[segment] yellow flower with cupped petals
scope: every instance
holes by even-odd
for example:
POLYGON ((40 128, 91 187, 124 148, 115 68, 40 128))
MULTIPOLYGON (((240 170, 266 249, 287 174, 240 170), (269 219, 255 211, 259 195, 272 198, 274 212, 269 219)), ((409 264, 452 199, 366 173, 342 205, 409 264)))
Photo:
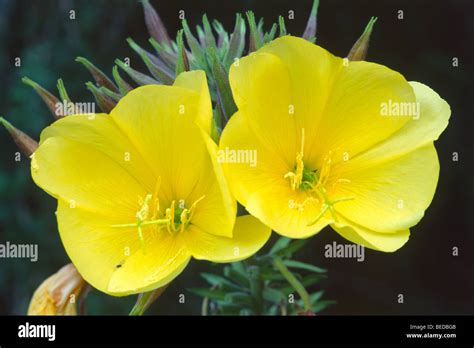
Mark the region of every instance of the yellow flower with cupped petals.
POLYGON ((249 56, 234 63, 230 72, 230 83, 238 110, 231 118, 223 132, 220 144, 221 151, 256 151, 256 166, 236 161, 225 163, 224 168, 231 190, 237 199, 253 215, 282 235, 294 238, 303 238, 313 235, 329 225, 345 238, 373 249, 389 252, 399 249, 409 239, 409 228, 418 223, 432 200, 438 180, 439 163, 433 142, 447 126, 450 113, 449 105, 427 86, 417 82, 407 82, 401 74, 381 65, 363 61, 352 62, 334 56, 322 48, 299 38, 287 36, 275 40, 249 56))
POLYGON ((137 88, 121 99, 110 114, 89 114, 68 116, 56 122, 42 132, 39 147, 32 156, 31 171, 35 183, 58 200, 57 218, 60 235, 66 251, 79 272, 89 284, 106 293, 119 296, 148 291, 164 286, 181 273, 192 257, 217 262, 230 262, 243 259, 255 253, 269 238, 270 230, 256 219, 248 215, 236 219, 236 203, 229 191, 220 165, 216 160, 217 145, 210 139, 212 110, 205 74, 201 70, 181 74, 172 86, 150 85, 137 88))

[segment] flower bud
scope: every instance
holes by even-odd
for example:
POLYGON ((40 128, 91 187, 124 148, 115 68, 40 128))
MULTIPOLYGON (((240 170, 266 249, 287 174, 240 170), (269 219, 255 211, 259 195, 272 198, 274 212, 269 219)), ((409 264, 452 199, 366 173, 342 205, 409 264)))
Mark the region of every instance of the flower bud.
POLYGON ((29 156, 39 147, 38 143, 26 134, 15 127, 10 123, 2 117, 0 117, 0 122, 6 129, 10 134, 13 139, 22 153, 29 156))
POLYGON ((85 294, 85 287, 87 284, 78 272, 72 263, 70 263, 48 278, 42 283, 34 293, 28 309, 28 315, 77 315, 77 303, 79 298, 85 294))

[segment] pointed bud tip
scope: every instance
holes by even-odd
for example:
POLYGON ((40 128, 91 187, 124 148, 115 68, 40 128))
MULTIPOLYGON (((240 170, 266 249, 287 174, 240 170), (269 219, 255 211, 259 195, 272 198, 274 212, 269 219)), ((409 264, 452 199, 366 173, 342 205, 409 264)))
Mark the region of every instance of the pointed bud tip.
POLYGON ((362 34, 352 47, 347 57, 351 61, 358 61, 365 60, 367 55, 369 44, 371 34, 373 30, 374 25, 378 18, 376 17, 371 17, 362 34))

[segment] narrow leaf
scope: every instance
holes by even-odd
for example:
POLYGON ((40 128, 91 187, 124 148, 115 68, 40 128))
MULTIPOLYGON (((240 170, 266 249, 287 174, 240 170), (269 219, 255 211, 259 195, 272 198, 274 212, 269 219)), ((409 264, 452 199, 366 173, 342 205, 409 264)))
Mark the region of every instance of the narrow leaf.
POLYGON ((210 24, 206 14, 204 14, 202 18, 203 25, 204 29, 204 35, 207 48, 211 47, 215 48, 217 47, 215 38, 212 32, 212 28, 210 24))
POLYGON ((275 243, 270 250, 270 254, 273 254, 281 250, 289 245, 292 240, 290 238, 284 237, 280 237, 275 243))
POLYGON ((246 27, 245 22, 239 12, 236 16, 235 27, 230 39, 229 48, 225 56, 224 61, 224 65, 228 70, 229 67, 236 58, 240 58, 244 50, 245 46, 245 39, 246 27))
POLYGON ((71 103, 71 99, 70 99, 66 90, 62 79, 58 79, 57 83, 57 87, 59 92, 60 97, 63 102, 65 101, 69 103, 71 103))
POLYGON ((287 266, 291 268, 296 268, 303 269, 317 273, 325 273, 328 271, 326 270, 313 265, 293 260, 285 260, 284 263, 287 266))
POLYGON ((198 64, 202 68, 206 66, 206 60, 203 49, 202 48, 198 41, 193 35, 188 25, 186 20, 184 19, 182 22, 183 29, 185 34, 186 40, 190 48, 194 58, 195 58, 198 64))
POLYGON ((189 288, 188 291, 196 295, 203 297, 205 297, 216 300, 225 300, 226 292, 222 290, 213 289, 213 290, 205 288, 189 288))
POLYGON ((133 50, 138 53, 144 62, 151 74, 159 81, 167 85, 171 85, 174 81, 172 73, 163 63, 159 61, 159 59, 139 46, 130 38, 128 38, 127 41, 133 50))
POLYGON ((279 16, 279 25, 280 33, 280 37, 287 35, 286 27, 284 19, 282 16, 279 16))
POLYGON ((263 44, 260 32, 259 31, 255 20, 255 16, 253 12, 251 11, 247 11, 246 14, 250 30, 249 50, 249 54, 250 53, 260 48, 263 44))
POLYGON ((225 286, 234 290, 237 291, 241 290, 241 287, 235 284, 229 280, 221 276, 213 274, 207 273, 201 273, 201 277, 205 279, 210 285, 217 286, 225 286))
POLYGON ((185 71, 189 71, 190 70, 189 63, 187 56, 186 50, 184 46, 183 35, 183 30, 179 30, 177 35, 178 53, 176 65, 176 77, 180 74, 185 71))
POLYGON ((129 91, 133 89, 119 74, 117 66, 114 66, 113 69, 113 76, 116 83, 122 95, 126 95, 129 91))
POLYGON ((140 85, 155 84, 159 84, 159 81, 156 80, 144 74, 137 71, 118 59, 117 60, 116 58, 115 63, 131 77, 136 83, 140 85))
POLYGON ((154 48, 158 56, 161 60, 167 67, 173 71, 175 70, 176 60, 177 57, 176 54, 166 47, 164 47, 153 38, 150 38, 149 41, 150 43, 154 48))
POLYGON ((212 48, 209 51, 210 55, 212 74, 216 83, 216 86, 218 98, 218 102, 222 109, 225 122, 222 126, 224 127, 226 123, 229 119, 237 110, 232 94, 229 81, 227 72, 218 59, 216 49, 212 48))

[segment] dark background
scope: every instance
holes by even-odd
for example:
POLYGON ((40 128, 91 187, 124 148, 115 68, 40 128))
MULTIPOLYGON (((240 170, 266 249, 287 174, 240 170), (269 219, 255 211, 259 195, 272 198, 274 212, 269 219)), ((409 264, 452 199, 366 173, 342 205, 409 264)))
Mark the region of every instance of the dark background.
MULTIPOLYGON (((359 263, 351 259, 324 259, 324 244, 345 241, 329 228, 311 239, 310 244, 295 257, 329 269, 328 278, 318 286, 326 290, 325 298, 336 300, 337 304, 327 308, 323 314, 474 314, 473 193, 472 165, 473 109, 472 71, 474 22, 472 18, 473 2, 468 0, 346 1, 322 0, 318 18, 318 44, 339 56, 345 56, 372 15, 379 17, 371 41, 368 60, 378 62, 401 72, 407 79, 423 82, 439 93, 451 106, 452 114, 449 126, 436 143, 441 166, 438 188, 434 199, 423 220, 413 228, 410 240, 402 249, 391 255, 366 249, 366 261, 359 263), (404 304, 397 304, 397 294, 404 294, 404 304), (397 10, 404 10, 404 20, 397 19, 397 10), (459 67, 452 67, 452 57, 459 58, 459 67), (459 247, 459 257, 451 255, 454 246, 459 247), (453 152, 459 153, 459 162, 452 161, 453 152)), ((109 74, 115 58, 131 57, 131 66, 144 69, 124 39, 131 36, 140 44, 147 46, 148 34, 145 27, 141 5, 136 1, 0 0, 0 114, 38 140, 42 128, 52 122, 49 112, 32 89, 21 83, 21 77, 27 76, 54 92, 57 78, 62 77, 73 101, 93 101, 83 84, 91 78, 85 69, 73 60, 77 56, 85 56, 109 74), (14 67, 15 56, 22 59, 22 67, 14 67), (70 9, 76 10, 76 20, 69 20, 70 9)), ((0 129, 0 243, 38 243, 40 259, 35 264, 26 260, 0 259, 0 314, 25 314, 33 290, 47 277, 68 262, 56 229, 55 201, 33 183, 29 173, 29 160, 14 161, 15 146, 4 129, 0 129)), ((173 1, 152 1, 173 37, 179 28, 178 11, 183 9, 192 27, 200 22, 200 16, 206 12, 211 19, 219 19, 230 32, 233 28, 235 12, 255 10, 257 17, 265 17, 266 29, 281 15, 287 17, 289 9, 295 11, 295 20, 286 20, 287 30, 294 35, 302 35, 312 2, 299 0, 263 1, 252 0, 234 1, 173 1)), ((200 301, 185 288, 205 285, 198 272, 220 267, 204 262, 193 261, 148 313, 161 314, 200 314, 200 301), (186 294, 186 304, 178 304, 179 293, 186 294)), ((88 314, 127 314, 134 301, 134 297, 114 298, 93 291, 88 298, 88 314)))

